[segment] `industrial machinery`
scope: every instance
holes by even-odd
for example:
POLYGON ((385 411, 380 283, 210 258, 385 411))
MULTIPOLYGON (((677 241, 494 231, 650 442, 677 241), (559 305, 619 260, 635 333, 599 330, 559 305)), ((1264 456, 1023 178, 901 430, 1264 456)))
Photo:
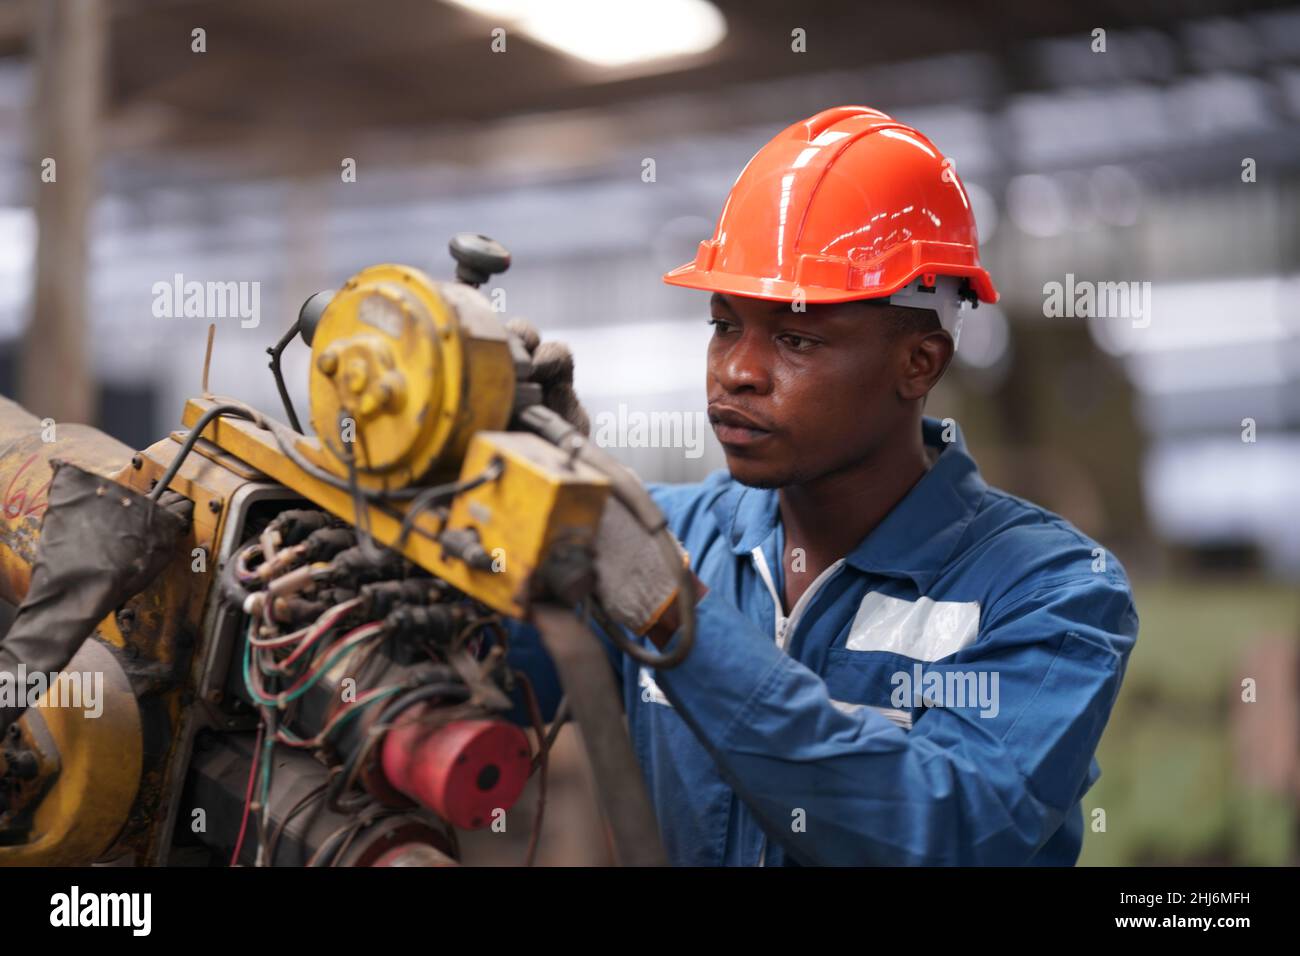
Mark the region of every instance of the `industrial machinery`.
MULTIPOLYGON (((480 235, 460 234, 451 241, 459 282, 439 282, 406 265, 377 265, 306 301, 296 323, 269 352, 288 423, 206 390, 184 406, 182 430, 137 453, 91 428, 42 422, 0 399, 0 597, 19 609, 4 648, 27 669, 52 673, 46 691, 0 736, 0 865, 168 864, 327 865, 452 865, 459 861, 456 831, 488 826, 517 800, 531 774, 542 771, 558 722, 547 733, 527 678, 506 661, 515 620, 531 617, 554 661, 566 694, 559 710, 580 722, 619 863, 662 863, 655 822, 628 742, 606 652, 587 625, 594 613, 617 646, 643 657, 649 652, 601 615, 593 593, 601 515, 616 502, 664 543, 663 558, 681 566, 661 517, 640 486, 546 404, 542 384, 530 380, 530 354, 476 288, 510 263, 504 248, 480 235), (303 430, 280 373, 281 353, 299 340, 310 348, 310 436, 303 430), (94 708, 69 706, 81 675, 103 681, 94 708), (523 700, 538 743, 503 716, 523 700)), ((668 667, 688 653, 693 623, 689 578, 678 596, 682 634, 668 667)))

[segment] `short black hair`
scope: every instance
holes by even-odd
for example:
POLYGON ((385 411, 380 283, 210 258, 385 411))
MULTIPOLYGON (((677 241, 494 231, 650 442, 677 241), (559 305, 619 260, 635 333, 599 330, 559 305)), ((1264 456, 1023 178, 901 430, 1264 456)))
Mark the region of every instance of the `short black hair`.
POLYGON ((897 306, 878 300, 859 300, 858 304, 863 307, 864 317, 871 321, 880 323, 884 326, 887 338, 892 342, 912 334, 928 334, 943 329, 937 311, 929 309, 921 309, 897 306))

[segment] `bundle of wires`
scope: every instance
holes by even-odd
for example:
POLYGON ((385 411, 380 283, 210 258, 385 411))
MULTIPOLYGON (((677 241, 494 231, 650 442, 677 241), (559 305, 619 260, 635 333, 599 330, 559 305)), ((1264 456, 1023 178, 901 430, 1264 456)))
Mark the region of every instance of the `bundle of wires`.
MULTIPOLYGON (((411 711, 433 705, 438 714, 425 710, 417 719, 439 723, 482 712, 470 678, 450 664, 453 657, 478 659, 486 629, 495 636, 489 657, 498 662, 506 656, 506 634, 497 617, 487 609, 463 622, 448 646, 422 645, 434 663, 421 665, 419 679, 366 687, 331 709, 319 731, 308 737, 292 730, 300 701, 344 660, 351 674, 364 674, 369 654, 378 651, 389 632, 389 619, 369 619, 376 611, 369 594, 318 588, 329 579, 334 563, 312 565, 311 575, 316 594, 357 594, 327 607, 311 623, 284 632, 273 585, 284 574, 302 574, 302 549, 281 549, 276 524, 232 556, 221 575, 224 592, 248 613, 242 660, 243 687, 261 715, 232 865, 237 865, 252 818, 257 822, 256 866, 268 865, 287 821, 279 821, 276 833, 270 834, 269 811, 275 745, 310 751, 335 768, 329 782, 316 793, 330 808, 355 818, 312 856, 312 865, 337 865, 361 830, 382 816, 364 789, 356 790, 360 775, 384 734, 411 711), (358 733, 343 739, 341 732, 371 710, 375 714, 358 733), (349 659, 357 653, 362 657, 354 668, 349 659)), ((538 742, 532 768, 539 774, 537 811, 525 861, 533 864, 546 798, 547 753, 559 728, 559 721, 547 736, 531 686, 515 671, 538 742)), ((289 815, 300 812, 307 801, 302 801, 289 815)))
MULTIPOLYGON (((243 678, 246 691, 262 717, 239 836, 231 861, 234 866, 239 859, 250 816, 257 810, 259 839, 256 865, 265 865, 273 749, 276 744, 317 751, 328 749, 338 730, 374 705, 407 689, 400 685, 372 688, 341 704, 315 736, 304 739, 287 728, 296 703, 344 658, 356 651, 376 648, 386 632, 382 621, 364 621, 365 601, 359 597, 332 605, 311 624, 283 635, 272 616, 272 600, 264 600, 260 614, 249 614, 243 658, 243 678)), ((264 583, 251 565, 256 558, 266 559, 260 543, 254 542, 232 557, 233 578, 243 590, 264 583)))

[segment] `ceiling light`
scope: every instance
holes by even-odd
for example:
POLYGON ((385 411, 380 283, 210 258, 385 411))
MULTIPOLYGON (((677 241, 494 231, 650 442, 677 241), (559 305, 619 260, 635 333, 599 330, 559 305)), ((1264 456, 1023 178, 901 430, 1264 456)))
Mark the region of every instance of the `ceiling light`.
POLYGON ((705 0, 656 0, 652 3, 615 3, 608 0, 550 0, 530 3, 523 0, 449 0, 485 18, 495 18, 533 39, 562 53, 602 67, 618 67, 701 53, 717 45, 726 33, 726 23, 719 9, 705 0))

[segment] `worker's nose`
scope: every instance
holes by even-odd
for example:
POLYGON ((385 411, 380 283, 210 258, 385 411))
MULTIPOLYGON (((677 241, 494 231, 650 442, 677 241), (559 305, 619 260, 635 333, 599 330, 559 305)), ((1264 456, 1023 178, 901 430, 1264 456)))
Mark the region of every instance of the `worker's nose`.
POLYGON ((751 329, 733 336, 724 344, 719 343, 710 351, 709 371, 719 385, 729 393, 749 391, 765 394, 771 389, 770 351, 763 337, 751 329))

